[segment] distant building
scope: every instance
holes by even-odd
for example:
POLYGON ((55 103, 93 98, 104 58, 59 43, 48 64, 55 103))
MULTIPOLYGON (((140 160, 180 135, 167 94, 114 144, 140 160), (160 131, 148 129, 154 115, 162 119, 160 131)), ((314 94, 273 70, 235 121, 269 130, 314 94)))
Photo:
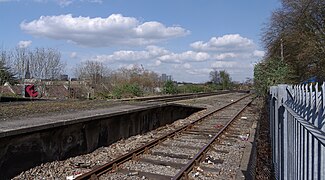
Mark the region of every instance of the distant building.
POLYGON ((162 82, 171 81, 172 81, 172 76, 171 75, 163 74, 162 74, 160 78, 162 82))
POLYGON ((60 80, 63 81, 68 81, 68 75, 64 74, 62 75, 60 75, 60 80))
POLYGON ((27 61, 27 66, 25 75, 25 79, 31 79, 31 76, 29 68, 29 61, 27 61))
POLYGON ((172 76, 170 75, 167 76, 167 81, 172 81, 172 76))
POLYGON ((165 82, 166 80, 167 82, 167 75, 166 74, 162 74, 161 77, 161 81, 165 82))

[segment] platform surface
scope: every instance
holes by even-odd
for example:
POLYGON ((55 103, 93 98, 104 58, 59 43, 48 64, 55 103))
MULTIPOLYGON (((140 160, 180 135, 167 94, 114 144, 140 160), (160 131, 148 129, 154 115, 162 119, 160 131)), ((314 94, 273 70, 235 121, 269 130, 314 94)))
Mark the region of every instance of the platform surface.
POLYGON ((110 117, 128 113, 140 111, 165 106, 168 104, 164 103, 138 103, 136 104, 120 104, 112 106, 105 108, 89 110, 85 110, 76 112, 64 113, 60 113, 52 114, 48 116, 38 117, 28 117, 26 118, 22 117, 12 118, 5 120, 0 120, 0 138, 8 136, 40 130, 61 126, 83 122, 92 120, 100 118, 110 117))

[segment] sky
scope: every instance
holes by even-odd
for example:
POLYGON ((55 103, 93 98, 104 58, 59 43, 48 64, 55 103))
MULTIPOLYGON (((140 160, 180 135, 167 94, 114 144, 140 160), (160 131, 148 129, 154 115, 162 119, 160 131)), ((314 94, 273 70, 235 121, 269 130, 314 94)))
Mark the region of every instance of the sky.
POLYGON ((33 49, 38 47, 53 48, 58 49, 61 53, 61 59, 66 65, 65 73, 72 77, 74 76, 74 69, 82 62, 89 60, 99 61, 108 66, 112 71, 122 67, 131 68, 136 65, 160 74, 172 75, 173 80, 184 82, 203 83, 209 80, 209 73, 213 70, 226 70, 234 81, 242 82, 253 77, 253 70, 254 64, 262 59, 265 53, 261 39, 262 29, 269 20, 272 12, 280 6, 280 2, 276 0, 117 0, 0 0, 0 48, 10 50, 17 47, 33 49))

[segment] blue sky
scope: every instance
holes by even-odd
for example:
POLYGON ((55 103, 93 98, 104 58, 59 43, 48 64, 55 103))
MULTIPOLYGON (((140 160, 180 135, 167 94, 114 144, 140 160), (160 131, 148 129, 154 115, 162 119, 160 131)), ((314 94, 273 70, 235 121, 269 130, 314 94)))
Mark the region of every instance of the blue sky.
POLYGON ((253 77, 253 64, 261 59, 264 53, 263 46, 260 41, 263 24, 267 23, 273 10, 280 6, 278 0, 188 0, 109 0, 0 0, 0 46, 5 49, 12 49, 18 46, 30 48, 43 47, 56 48, 62 53, 62 60, 67 64, 66 73, 73 77, 73 68, 82 61, 93 60, 103 62, 113 71, 120 67, 131 67, 135 65, 143 65, 145 69, 154 71, 159 74, 164 73, 172 75, 174 80, 190 82, 205 82, 209 80, 209 73, 212 69, 228 71, 234 81, 243 81, 248 77, 253 77))

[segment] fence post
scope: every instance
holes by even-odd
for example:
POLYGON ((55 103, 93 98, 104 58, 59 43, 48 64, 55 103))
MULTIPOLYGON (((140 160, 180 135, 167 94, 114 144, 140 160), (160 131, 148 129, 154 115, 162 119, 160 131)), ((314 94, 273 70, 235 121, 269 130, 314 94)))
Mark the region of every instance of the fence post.
POLYGON ((275 176, 278 180, 280 169, 280 163, 279 165, 280 159, 280 154, 279 147, 280 141, 279 132, 278 105, 278 87, 276 86, 272 86, 270 89, 270 97, 271 95, 270 104, 270 114, 269 112, 270 120, 271 120, 270 123, 271 126, 270 131, 272 139, 271 141, 272 149, 272 162, 275 174, 275 176))
POLYGON ((280 84, 282 85, 278 85, 278 104, 277 109, 278 107, 279 126, 279 130, 281 135, 280 144, 280 161, 281 163, 280 168, 280 172, 281 174, 280 179, 287 179, 289 178, 287 173, 288 171, 288 124, 287 119, 288 121, 286 110, 283 105, 287 100, 287 86, 289 85, 280 84))

